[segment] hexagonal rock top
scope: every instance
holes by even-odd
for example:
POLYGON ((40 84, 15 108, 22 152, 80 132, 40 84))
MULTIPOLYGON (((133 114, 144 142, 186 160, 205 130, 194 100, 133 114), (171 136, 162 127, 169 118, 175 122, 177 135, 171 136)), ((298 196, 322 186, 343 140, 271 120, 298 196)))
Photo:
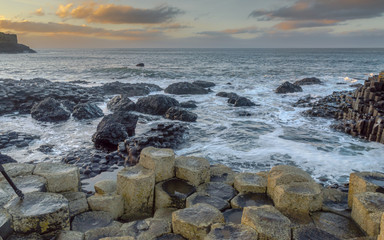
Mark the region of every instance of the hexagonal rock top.
POLYGON ((204 158, 180 156, 182 157, 177 157, 175 161, 175 167, 176 177, 182 179, 183 179, 189 182, 194 186, 198 186, 203 183, 208 182, 209 182, 210 178, 210 166, 209 161, 204 158))
POLYGON ((251 192, 254 193, 264 193, 266 192, 267 184, 267 180, 266 178, 261 176, 256 173, 240 173, 235 177, 234 184, 235 189, 241 193, 251 192))
POLYGON ((13 222, 13 227, 15 232, 24 234, 35 233, 43 234, 59 230, 69 230, 69 214, 68 201, 61 194, 48 193, 34 192, 25 194, 24 200, 20 200, 17 198, 13 199, 7 206, 9 214, 12 216, 13 222))
POLYGON ((219 182, 209 182, 199 186, 197 189, 197 192, 210 196, 218 197, 223 199, 227 201, 229 201, 234 197, 236 196, 237 192, 234 188, 227 184, 219 182))
POLYGON ((155 189, 155 209, 168 208, 177 208, 181 209, 186 207, 186 201, 187 197, 194 193, 196 191, 195 187, 189 184, 185 181, 177 178, 173 178, 156 184, 155 189))
POLYGON ((226 201, 221 198, 207 195, 199 193, 195 193, 188 197, 186 203, 186 207, 190 207, 196 204, 203 203, 209 204, 210 205, 216 208, 221 211, 222 211, 230 207, 230 204, 226 201))
POLYGON ((291 240, 291 223, 289 219, 282 214, 276 209, 272 206, 266 205, 259 207, 248 207, 244 208, 241 223, 245 225, 249 226, 256 230, 260 239, 283 240, 291 240))
POLYGON ((258 234, 255 230, 248 226, 237 224, 214 224, 211 229, 210 233, 203 239, 206 240, 253 240, 258 239, 258 234))
POLYGON ((159 219, 149 218, 148 219, 130 222, 122 225, 121 229, 120 227, 120 232, 121 236, 130 236, 137 240, 142 240, 153 239, 167 233, 171 232, 171 223, 163 219, 159 219))
POLYGON ((353 195, 365 192, 379 192, 384 193, 384 174, 382 173, 366 172, 358 172, 356 173, 351 173, 350 176, 348 194, 348 205, 351 209, 352 208, 353 202, 353 195))
POLYGON ((242 208, 252 206, 273 205, 273 201, 266 195, 268 194, 258 193, 240 193, 235 197, 231 200, 231 204, 232 208, 242 208))
POLYGON ((116 193, 117 189, 117 184, 115 180, 101 180, 103 181, 96 182, 94 185, 95 192, 101 195, 109 194, 113 194, 116 193))
MULTIPOLYGON (((23 175, 31 175, 35 167, 36 166, 32 164, 18 163, 6 163, 8 164, 3 164, 3 166, 8 175, 12 178, 23 175)), ((0 177, 0 181, 5 180, 5 179, 1 173, 0 177)))
POLYGON ((151 169, 155 171, 155 178, 156 182, 158 182, 174 177, 175 154, 172 149, 162 149, 151 147, 147 147, 142 150, 140 156, 140 164, 147 169, 151 169))
POLYGON ((219 164, 215 165, 211 165, 210 168, 210 181, 213 182, 222 182, 232 186, 234 184, 235 176, 235 172, 233 172, 233 170, 227 166, 222 164, 219 164))
POLYGON ((208 233, 211 225, 217 223, 224 223, 224 216, 219 210, 212 206, 207 204, 202 204, 193 205, 192 207, 179 210, 172 213, 172 225, 174 233, 179 234, 188 239, 203 239, 208 233))
POLYGON ((85 233, 86 232, 93 229, 99 228, 106 227, 112 224, 113 220, 111 215, 109 213, 101 211, 94 211, 90 212, 86 212, 75 216, 71 224, 72 227, 71 227, 73 231, 77 231, 85 233))
POLYGON ((37 164, 33 174, 42 176, 42 177, 46 178, 47 182, 47 188, 48 192, 55 192, 57 193, 62 192, 66 192, 70 191, 74 192, 78 191, 80 182, 80 176, 78 168, 75 166, 65 164, 55 163, 40 163, 37 164))

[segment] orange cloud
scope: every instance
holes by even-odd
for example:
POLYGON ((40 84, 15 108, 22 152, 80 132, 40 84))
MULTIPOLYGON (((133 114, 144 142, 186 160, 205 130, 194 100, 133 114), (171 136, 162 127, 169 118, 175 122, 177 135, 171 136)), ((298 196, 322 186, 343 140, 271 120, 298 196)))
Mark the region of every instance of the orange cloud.
POLYGON ((281 30, 290 30, 302 28, 317 27, 330 26, 339 23, 339 21, 335 20, 314 20, 312 21, 287 21, 279 23, 274 26, 274 28, 281 30))
POLYGON ((37 9, 34 13, 35 15, 40 16, 44 16, 45 14, 42 8, 37 9))
POLYGON ((168 22, 172 20, 176 16, 182 13, 180 9, 163 5, 157 7, 152 9, 143 9, 135 8, 131 6, 110 4, 98 4, 93 2, 89 2, 75 7, 72 3, 65 5, 60 5, 56 13, 56 15, 62 18, 73 17, 71 18, 84 19, 90 23, 119 24, 154 24, 168 22))

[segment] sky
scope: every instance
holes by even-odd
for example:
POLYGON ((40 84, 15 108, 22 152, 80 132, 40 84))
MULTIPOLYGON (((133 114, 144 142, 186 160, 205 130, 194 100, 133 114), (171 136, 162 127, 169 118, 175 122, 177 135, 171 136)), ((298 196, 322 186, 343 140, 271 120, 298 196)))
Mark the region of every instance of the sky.
POLYGON ((83 0, 0 0, 0 32, 17 33, 19 42, 34 48, 179 48, 311 48, 338 47, 359 47, 370 48, 384 47, 384 0, 222 0, 83 0))

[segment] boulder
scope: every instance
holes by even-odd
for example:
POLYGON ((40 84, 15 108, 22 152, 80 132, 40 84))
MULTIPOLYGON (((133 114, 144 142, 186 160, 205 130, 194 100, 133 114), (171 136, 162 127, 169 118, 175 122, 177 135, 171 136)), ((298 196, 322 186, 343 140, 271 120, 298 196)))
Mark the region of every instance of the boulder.
POLYGON ((117 189, 117 184, 115 180, 101 180, 103 181, 96 182, 94 185, 95 192, 100 195, 107 195, 116 193, 117 189))
POLYGON ((220 92, 215 95, 217 96, 231 99, 235 99, 239 97, 236 93, 230 92, 231 93, 225 92, 220 92))
POLYGON ((191 112, 180 108, 178 107, 170 107, 165 114, 165 118, 172 120, 176 120, 188 122, 195 122, 197 118, 197 114, 191 112))
POLYGON ((220 182, 225 183, 232 186, 234 184, 235 174, 232 169, 225 165, 221 164, 216 164, 218 165, 211 165, 210 168, 210 181, 213 182, 220 182))
POLYGON ((350 174, 349 184, 348 195, 348 206, 351 208, 353 204, 353 196, 356 194, 367 192, 379 192, 384 193, 384 174, 382 173, 368 172, 356 172, 350 174))
POLYGON ((291 233, 290 220, 282 214, 276 209, 272 206, 266 205, 265 206, 255 207, 244 207, 243 214, 241 224, 246 225, 254 229, 258 232, 259 239, 287 240, 291 240, 291 233))
POLYGON ((80 103, 75 106, 73 111, 72 113, 73 117, 79 120, 86 119, 91 119, 98 118, 104 116, 102 109, 101 109, 94 103, 80 103))
POLYGON ((191 100, 192 101, 182 102, 180 103, 180 107, 185 108, 197 108, 196 102, 191 100))
POLYGON ((252 102, 252 101, 245 97, 234 95, 236 96, 230 96, 227 103, 234 104, 234 107, 252 106, 256 106, 256 104, 252 102))
POLYGON ((101 195, 97 194, 92 196, 87 199, 88 203, 89 206, 92 211, 102 211, 107 212, 111 215, 113 219, 117 219, 123 215, 124 211, 124 201, 122 196, 117 194, 111 195, 101 195))
POLYGON ((124 236, 130 236, 137 240, 141 240, 154 239, 164 234, 171 233, 171 223, 167 221, 162 219, 148 218, 148 219, 130 222, 122 225, 119 235, 124 236))
POLYGON ((55 240, 84 240, 84 233, 76 231, 61 231, 57 236, 55 240))
POLYGON ((53 98, 49 97, 38 103, 33 106, 31 110, 31 115, 35 120, 49 122, 55 122, 68 120, 70 117, 70 112, 66 110, 66 108, 58 101, 53 98))
POLYGON ((155 189, 155 209, 170 208, 186 208, 186 201, 187 197, 194 193, 196 189, 185 181, 180 179, 175 178, 171 179, 156 184, 155 189))
POLYGON ((241 193, 251 192, 254 193, 266 193, 267 184, 267 180, 266 177, 261 176, 256 173, 240 173, 235 177, 234 184, 235 189, 241 193))
POLYGON ((71 218, 81 213, 85 212, 89 210, 89 207, 87 201, 86 194, 82 192, 66 192, 61 194, 68 200, 69 209, 69 213, 71 218))
POLYGON ((116 81, 115 82, 107 83, 100 87, 99 88, 98 90, 107 95, 122 94, 123 94, 129 97, 136 96, 142 96, 147 95, 151 92, 156 91, 160 91, 163 89, 158 86, 154 84, 142 83, 133 83, 135 84, 125 83, 124 83, 116 81))
POLYGON ((198 186, 203 183, 208 182, 210 181, 209 162, 205 159, 206 158, 181 156, 176 158, 175 165, 175 173, 177 178, 183 179, 189 182, 194 186, 198 186))
POLYGON ((47 188, 48 192, 54 192, 56 193, 72 191, 73 192, 77 192, 79 188, 80 184, 80 176, 79 169, 75 166, 65 164, 55 163, 39 163, 34 170, 34 174, 44 177, 47 181, 47 188))
POLYGON ((225 200, 221 198, 200 193, 195 193, 193 194, 187 198, 186 203, 186 207, 190 207, 197 204, 202 203, 208 204, 216 208, 221 211, 222 211, 230 207, 230 204, 225 200))
POLYGON ((223 215, 219 210, 212 206, 207 204, 196 204, 191 207, 179 210, 172 213, 172 226, 174 233, 179 234, 188 239, 204 239, 208 233, 211 226, 216 223, 224 223, 224 219, 223 215))
POLYGON ((150 95, 150 96, 139 98, 136 104, 137 110, 138 112, 155 115, 164 115, 169 108, 172 107, 179 106, 179 102, 175 99, 171 97, 163 95, 150 95))
POLYGON ((192 94, 207 94, 209 91, 204 88, 194 84, 187 82, 177 82, 179 83, 174 83, 168 86, 164 91, 166 93, 179 95, 192 94))
POLYGON ((18 198, 14 198, 7 206, 8 212, 12 216, 13 228, 16 233, 26 234, 33 233, 43 234, 60 230, 69 230, 69 215, 68 202, 61 194, 48 193, 35 192, 31 193, 26 193, 23 200, 19 200, 18 198))
POLYGON ((122 196, 124 200, 124 206, 125 212, 123 217, 128 220, 135 220, 140 219, 151 216, 153 211, 154 197, 155 177, 155 173, 153 170, 149 170, 139 165, 133 167, 129 167, 125 168, 118 172, 117 179, 117 190, 118 194, 122 196))
POLYGON ((144 67, 146 65, 143 63, 140 63, 136 64, 136 67, 144 67))
POLYGON ((301 92, 303 91, 301 87, 297 85, 291 83, 287 81, 286 81, 278 87, 275 91, 275 93, 283 94, 288 93, 301 92))
POLYGON ((156 183, 164 180, 169 179, 174 177, 175 154, 172 149, 163 149, 151 147, 147 147, 142 150, 140 156, 140 164, 145 168, 153 170, 155 174, 156 183))
POLYGON ((300 86, 307 85, 322 84, 322 81, 319 79, 315 77, 310 77, 312 78, 306 78, 299 80, 296 81, 292 84, 300 86))
POLYGON ((135 111, 136 109, 136 105, 128 96, 124 95, 119 95, 114 97, 108 102, 107 107, 110 111, 114 112, 119 111, 135 111))
POLYGON ((231 207, 234 208, 239 208, 241 209, 246 207, 253 206, 273 205, 273 201, 265 194, 261 193, 241 193, 234 197, 231 201, 231 207))
POLYGON ((215 83, 206 81, 198 80, 196 82, 195 80, 192 84, 196 85, 203 88, 208 88, 216 86, 215 83))
POLYGON ((197 188, 197 192, 210 196, 218 197, 223 199, 227 201, 229 201, 234 197, 236 196, 237 192, 233 187, 224 183, 218 182, 208 182, 203 184, 202 184, 197 188))
POLYGON ((229 223, 231 224, 216 224, 212 225, 211 230, 208 235, 203 239, 205 240, 253 240, 258 239, 258 234, 255 230, 248 226, 237 224, 233 224, 229 223))

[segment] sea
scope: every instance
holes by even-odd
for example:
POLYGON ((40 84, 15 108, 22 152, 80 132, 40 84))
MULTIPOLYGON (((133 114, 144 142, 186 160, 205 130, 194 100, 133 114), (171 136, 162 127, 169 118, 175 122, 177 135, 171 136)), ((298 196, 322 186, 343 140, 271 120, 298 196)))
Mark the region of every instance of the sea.
MULTIPOLYGON (((198 80, 214 82, 216 86, 211 88, 212 92, 206 95, 192 95, 172 96, 180 102, 192 100, 197 102, 198 108, 190 110, 198 115, 197 122, 189 124, 189 130, 184 143, 175 151, 177 155, 189 155, 205 157, 213 164, 225 164, 237 171, 246 172, 267 171, 275 165, 287 164, 297 166, 308 172, 318 181, 323 184, 346 183, 351 172, 360 171, 375 171, 384 172, 384 144, 366 141, 334 130, 330 127, 336 121, 331 119, 307 117, 301 113, 309 108, 292 107, 299 98, 309 95, 316 98, 328 95, 335 91, 354 90, 353 84, 362 83, 369 77, 384 70, 384 49, 37 49, 37 54, 0 54, 0 78, 24 79, 43 78, 53 81, 67 82, 78 80, 89 82, 81 86, 95 86, 114 81, 120 81, 126 83, 152 83, 164 88, 173 83, 185 81, 190 82, 198 80), (277 94, 273 91, 284 81, 293 82, 308 77, 316 77, 323 81, 322 85, 303 86, 303 92, 284 94, 277 94), (251 99, 257 106, 236 108, 229 104, 225 98, 217 97, 216 92, 233 92, 251 99), (136 63, 145 63, 145 68, 136 67, 136 63)), ((70 152, 93 146, 91 138, 100 119, 89 121, 78 121, 71 119, 62 123, 43 123, 33 120, 30 115, 10 114, 0 117, 0 131, 19 131, 40 136, 40 139, 23 148, 11 147, 0 151, 22 162, 58 161, 70 152), (53 152, 45 154, 35 150, 42 144, 54 144, 53 152)), ((140 134, 151 121, 139 121, 136 132, 140 134)), ((105 114, 109 113, 106 107, 107 99, 99 104, 105 114)), ((166 94, 162 91, 150 94, 166 94)), ((131 97, 135 101, 140 97, 131 97)), ((158 118, 158 122, 167 121, 158 118)))

